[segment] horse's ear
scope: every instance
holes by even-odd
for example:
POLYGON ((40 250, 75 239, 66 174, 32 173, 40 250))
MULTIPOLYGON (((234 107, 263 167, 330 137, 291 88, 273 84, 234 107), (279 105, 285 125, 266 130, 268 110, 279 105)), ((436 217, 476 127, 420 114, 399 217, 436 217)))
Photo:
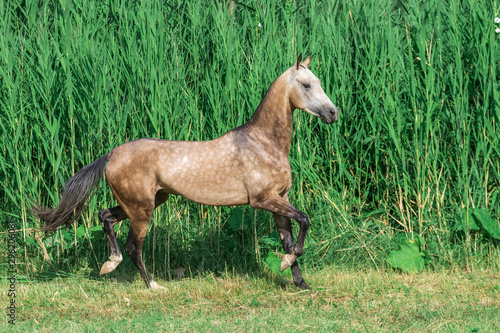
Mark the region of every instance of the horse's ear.
POLYGON ((295 65, 295 69, 298 70, 300 66, 302 59, 302 53, 300 53, 300 54, 295 65))
POLYGON ((311 53, 307 58, 302 64, 304 67, 308 68, 309 64, 310 66, 311 58, 311 53))

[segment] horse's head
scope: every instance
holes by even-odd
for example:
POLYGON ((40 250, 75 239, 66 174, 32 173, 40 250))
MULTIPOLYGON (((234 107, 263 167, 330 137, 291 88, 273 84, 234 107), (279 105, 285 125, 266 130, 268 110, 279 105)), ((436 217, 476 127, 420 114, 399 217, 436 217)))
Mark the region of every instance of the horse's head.
POLYGON ((322 89, 320 81, 308 68, 311 60, 310 55, 302 64, 302 54, 300 54, 296 62, 290 70, 289 82, 288 83, 288 92, 291 103, 293 107, 303 110, 318 117, 322 118, 325 123, 329 124, 337 121, 338 115, 338 109, 331 101, 322 89))

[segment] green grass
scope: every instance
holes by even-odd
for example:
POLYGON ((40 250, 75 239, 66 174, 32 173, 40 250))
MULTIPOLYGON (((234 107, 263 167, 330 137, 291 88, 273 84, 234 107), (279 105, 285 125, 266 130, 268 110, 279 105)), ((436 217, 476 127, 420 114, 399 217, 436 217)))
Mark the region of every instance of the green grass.
MULTIPOLYGON (((225 4, 214 1, 132 1, 110 0, 40 1, 0 0, 0 207, 0 238, 6 240, 6 221, 15 221, 18 226, 18 273, 35 277, 57 271, 71 274, 81 266, 97 271, 109 255, 101 230, 91 229, 98 225, 96 211, 115 204, 108 187, 103 186, 80 221, 80 227, 34 239, 34 232, 41 223, 29 214, 30 197, 51 207, 56 204, 65 181, 81 168, 123 142, 143 137, 183 140, 210 140, 248 120, 274 79, 295 62, 299 53, 312 53, 311 70, 321 79, 325 92, 341 110, 339 122, 328 127, 305 112, 295 112, 293 141, 290 156, 293 180, 290 202, 310 215, 312 223, 301 264, 307 267, 323 268, 333 264, 358 269, 389 267, 384 258, 408 238, 421 235, 432 260, 427 268, 455 270, 499 269, 499 241, 478 221, 478 231, 468 227, 474 208, 482 208, 498 225, 500 201, 500 35, 495 33, 494 17, 499 16, 500 3, 493 1, 300 1, 236 2, 232 16, 225 4), (42 242, 52 262, 43 261, 42 242)), ((234 231, 226 224, 232 209, 204 207, 174 197, 154 214, 144 251, 148 266, 160 278, 171 276, 171 270, 183 264, 194 276, 231 269, 244 274, 258 268, 267 254, 280 248, 267 245, 265 238, 275 229, 270 214, 245 207, 246 230, 234 231)), ((128 228, 126 222, 119 225, 118 236, 122 245, 128 228)))
MULTIPOLYGON (((91 280, 77 275, 48 281, 26 281, 17 283, 17 323, 13 331, 65 331, 76 332, 131 331, 231 332, 281 332, 285 331, 318 332, 492 332, 500 330, 500 281, 497 274, 486 272, 463 273, 443 271, 416 275, 397 274, 383 270, 344 270, 331 268, 323 270, 307 272, 305 276, 312 286, 312 290, 300 291, 273 275, 208 274, 200 277, 159 282, 168 289, 157 292, 146 290, 139 278, 124 282, 115 279, 91 280)), ((4 331, 8 323, 1 320, 0 329, 4 331)), ((3 282, 0 287, 6 289, 3 282)))

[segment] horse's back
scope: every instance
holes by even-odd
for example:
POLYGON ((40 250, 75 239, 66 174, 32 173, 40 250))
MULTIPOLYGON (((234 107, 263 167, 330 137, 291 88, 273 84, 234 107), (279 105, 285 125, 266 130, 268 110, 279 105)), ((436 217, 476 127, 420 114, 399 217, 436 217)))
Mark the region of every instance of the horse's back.
POLYGON ((124 191, 140 193, 146 192, 153 197, 159 189, 172 194, 178 194, 191 200, 209 205, 238 205, 248 203, 248 196, 242 175, 241 168, 235 147, 231 143, 231 135, 226 135, 215 140, 207 141, 177 141, 154 139, 142 139, 131 141, 121 145, 114 149, 106 170, 106 177, 110 186, 120 192, 124 191))

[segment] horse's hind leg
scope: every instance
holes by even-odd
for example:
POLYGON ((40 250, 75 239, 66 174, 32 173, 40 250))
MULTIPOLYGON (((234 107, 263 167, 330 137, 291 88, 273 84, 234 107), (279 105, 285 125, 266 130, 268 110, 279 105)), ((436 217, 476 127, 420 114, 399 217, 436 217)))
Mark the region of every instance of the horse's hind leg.
MULTIPOLYGON (((100 275, 106 274, 114 270, 122 260, 123 258, 119 248, 114 230, 114 225, 119 222, 129 217, 120 206, 117 206, 112 208, 102 210, 98 212, 98 217, 101 222, 104 231, 109 243, 111 255, 108 261, 101 267, 100 275)), ((168 197, 168 193, 158 192, 155 197, 155 208, 157 207, 166 201, 168 197)))
POLYGON ((109 259, 102 267, 100 271, 100 275, 106 274, 114 270, 122 260, 123 258, 119 248, 114 230, 114 225, 128 217, 120 206, 116 207, 110 208, 99 211, 98 217, 101 222, 104 231, 109 243, 111 255, 109 259))
POLYGON ((142 277, 146 284, 147 288, 157 289, 161 288, 164 289, 164 287, 159 286, 154 280, 144 264, 142 257, 142 248, 152 214, 153 210, 167 200, 168 194, 160 191, 155 194, 154 204, 145 202, 134 205, 136 207, 128 207, 131 216, 129 216, 130 220, 130 229, 125 246, 125 251, 127 252, 138 269, 142 277))
MULTIPOLYGON (((293 250, 294 244, 291 223, 291 219, 287 217, 274 213, 273 214, 277 230, 280 236, 285 253, 291 255, 293 250)), ((299 287, 303 289, 308 289, 309 287, 305 282, 298 264, 296 260, 291 266, 292 275, 294 284, 299 287)))
POLYGON ((139 271, 141 276, 146 284, 147 288, 151 288, 155 289, 161 287, 153 280, 151 275, 145 266, 142 257, 142 248, 143 244, 151 217, 153 209, 153 207, 150 209, 135 209, 136 215, 130 217, 130 229, 125 246, 125 250, 129 255, 132 260, 139 271))

